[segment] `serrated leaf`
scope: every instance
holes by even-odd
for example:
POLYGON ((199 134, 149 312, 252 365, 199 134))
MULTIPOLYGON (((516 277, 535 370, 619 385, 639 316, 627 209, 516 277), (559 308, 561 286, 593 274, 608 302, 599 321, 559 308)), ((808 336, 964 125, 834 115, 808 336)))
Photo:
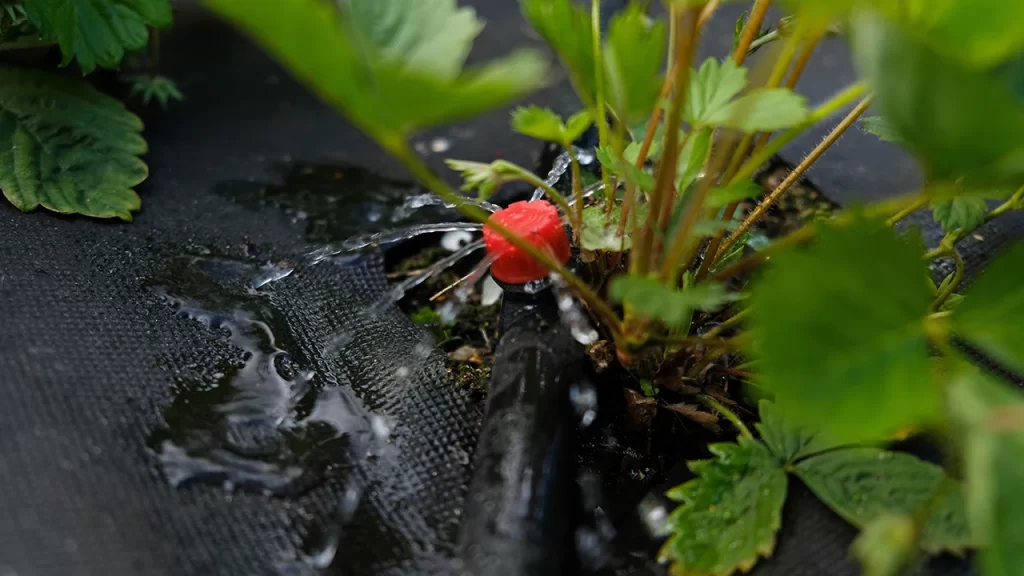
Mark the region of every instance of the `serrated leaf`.
POLYGON ((146 152, 146 143, 140 134, 143 126, 140 119, 126 110, 120 102, 93 89, 83 81, 34 70, 0 67, 0 190, 19 210, 28 211, 39 206, 65 214, 75 213, 102 218, 117 217, 131 221, 131 212, 140 209, 140 199, 132 189, 149 175, 147 166, 138 156, 146 152))
POLYGON ((1020 424, 1020 414, 1024 412, 1024 404, 1020 393, 982 373, 976 368, 959 361, 948 388, 950 409, 957 438, 961 439, 964 458, 966 504, 972 535, 985 546, 979 553, 982 572, 987 576, 1019 576, 1024 568, 1024 526, 1019 522, 1024 509, 1024 500, 1020 488, 1024 483, 1024 468, 1019 464, 1024 458, 1024 436, 1020 424))
POLYGON ((699 477, 669 491, 667 496, 683 504, 670 514, 667 523, 670 534, 659 555, 661 561, 672 561, 672 574, 715 575, 728 575, 738 570, 747 571, 762 557, 771 556, 775 545, 775 535, 781 524, 781 511, 787 488, 786 474, 771 453, 760 442, 742 436, 736 444, 714 444, 709 447, 716 459, 689 463, 690 467, 699 477))
POLYGON ((698 70, 691 70, 689 91, 687 96, 684 117, 688 123, 695 126, 708 124, 709 120, 732 100, 747 85, 747 69, 737 66, 730 58, 721 63, 716 58, 708 58, 698 70))
POLYGON ((593 108, 595 101, 595 67, 593 53, 593 33, 590 16, 584 9, 570 0, 521 0, 520 4, 524 17, 545 41, 549 45, 555 50, 569 74, 573 86, 586 108, 593 108))
POLYGON ((763 192, 762 186, 750 180, 744 180, 728 186, 713 188, 710 192, 706 204, 709 208, 720 208, 734 202, 753 199, 759 197, 763 192))
POLYGON ((248 0, 204 0, 207 5, 254 36, 262 45, 324 99, 335 105, 360 127, 379 140, 391 144, 425 128, 455 121, 514 101, 540 87, 548 70, 543 58, 534 51, 519 51, 479 68, 471 68, 452 73, 455 64, 460 64, 468 47, 451 43, 456 37, 467 43, 471 38, 466 9, 457 9, 454 0, 347 0, 340 11, 330 3, 317 0, 282 0, 275 2, 252 2, 248 0), (419 69, 414 64, 433 55, 443 60, 419 69), (431 11, 428 29, 415 17, 431 11), (412 55, 413 60, 405 60, 403 55, 412 55), (458 32, 451 35, 449 25, 458 32), (378 3, 383 13, 374 8, 378 3))
POLYGON ((1020 336, 1020 328, 1024 323, 1024 252, 1024 243, 1017 243, 994 259, 966 291, 966 298, 957 308, 951 317, 953 328, 958 334, 998 361, 1019 372, 1024 372, 1024 340, 1020 336))
POLYGON ((812 456, 796 464, 792 470, 822 501, 850 523, 862 528, 885 513, 914 514, 927 502, 937 488, 944 491, 940 501, 924 526, 920 538, 921 547, 931 552, 948 551, 959 552, 973 544, 965 513, 962 489, 959 484, 948 478, 940 467, 923 461, 909 454, 868 447, 835 450, 812 456), (951 484, 941 486, 945 481, 951 484))
POLYGON ((763 383, 776 394, 776 401, 796 420, 820 428, 838 443, 886 437, 904 426, 923 423, 937 417, 939 404, 936 387, 930 381, 927 340, 923 325, 932 297, 923 279, 927 273, 919 245, 902 238, 881 222, 858 220, 846 227, 822 226, 819 239, 807 249, 787 251, 773 257, 752 294, 751 328, 754 334, 754 354, 759 358, 763 383))
POLYGON ((990 72, 972 70, 929 49, 877 15, 864 13, 852 19, 853 45, 857 61, 864 74, 871 80, 880 107, 893 128, 922 161, 930 181, 954 181, 964 176, 969 183, 1018 185, 1024 178, 1024 100, 1014 97, 1007 82, 990 72))
POLYGON ((723 285, 706 283, 681 290, 673 289, 652 278, 622 275, 614 277, 609 288, 609 296, 613 301, 627 304, 641 316, 657 320, 669 327, 678 327, 689 319, 692 310, 712 311, 727 303, 737 300, 738 296, 727 291, 723 285))
POLYGON ((898 576, 904 573, 916 556, 916 527, 912 517, 904 514, 883 514, 867 523, 851 546, 851 551, 861 564, 863 576, 898 576))
POLYGON ((581 110, 570 117, 566 123, 566 132, 565 136, 569 143, 574 142, 582 136, 593 123, 591 115, 588 110, 581 110))
POLYGON ((569 146, 584 133, 590 125, 590 115, 586 110, 573 115, 566 124, 559 115, 551 110, 531 105, 517 108, 512 113, 512 127, 514 131, 527 136, 565 146, 569 146))
POLYGON ((759 88, 750 92, 708 115, 704 122, 710 126, 729 127, 746 132, 771 131, 789 127, 804 121, 809 114, 805 99, 791 90, 784 88, 759 88))
POLYGON ((785 417, 783 410, 776 404, 767 400, 761 400, 758 404, 760 420, 755 426, 760 434, 762 442, 783 462, 791 463, 799 459, 836 447, 837 444, 827 439, 819 429, 795 422, 785 417))
POLYGON ((63 66, 75 59, 85 75, 99 66, 106 68, 117 68, 125 53, 145 47, 148 41, 148 27, 166 28, 170 26, 172 18, 169 0, 24 0, 23 6, 29 18, 46 39, 58 41, 63 55, 63 66))
POLYGON ((122 79, 131 86, 130 97, 139 97, 145 106, 155 99, 160 104, 161 108, 166 109, 170 101, 182 101, 184 97, 173 80, 159 75, 154 76, 141 74, 143 75, 130 75, 122 79))
POLYGON ((863 130, 876 136, 881 140, 899 144, 904 144, 903 140, 886 118, 880 116, 864 117, 860 122, 863 130))
POLYGON ((944 231, 949 232, 959 229, 970 231, 975 229, 983 223, 988 212, 988 204, 984 198, 973 196, 962 196, 947 200, 937 200, 932 202, 931 206, 934 220, 941 225, 944 231))
POLYGON ((649 116, 657 100, 663 80, 661 71, 666 51, 666 32, 664 23, 659 21, 650 26, 644 8, 638 3, 630 3, 626 8, 611 19, 603 52, 606 86, 606 99, 609 106, 617 113, 620 121, 629 124, 649 116))

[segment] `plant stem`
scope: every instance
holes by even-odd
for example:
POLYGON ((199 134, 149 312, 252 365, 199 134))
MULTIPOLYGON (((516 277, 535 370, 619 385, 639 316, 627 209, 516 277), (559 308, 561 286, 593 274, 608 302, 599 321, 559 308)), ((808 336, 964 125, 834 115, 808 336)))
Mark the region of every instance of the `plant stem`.
POLYGON ((742 323, 750 315, 750 309, 748 308, 737 313, 706 332, 702 337, 707 338, 714 338, 720 335, 724 331, 742 323))
MULTIPOLYGON (((596 107, 594 118, 598 125, 599 137, 599 144, 609 144, 609 128, 606 108, 604 78, 604 71, 600 14, 600 0, 592 0, 591 5, 592 46, 594 63, 596 107)), ((601 173, 606 195, 606 201, 610 206, 614 201, 615 191, 612 187, 610 181, 610 170, 601 169, 601 173)))
POLYGON ((655 186, 650 199, 651 213, 641 229, 640 234, 635 244, 641 249, 631 257, 631 267, 633 272, 642 274, 650 270, 650 262, 656 262, 657 255, 652 249, 664 195, 673 195, 680 141, 679 136, 679 129, 682 119, 682 112, 688 90, 689 67, 696 39, 696 25, 699 7, 692 7, 680 12, 673 10, 672 16, 680 21, 679 32, 674 49, 677 64, 672 101, 666 121, 664 149, 656 173, 655 186))
POLYGON ((698 29, 702 28, 710 19, 720 4, 720 0, 710 0, 704 7, 702 10, 698 20, 698 29))
POLYGON ((706 394, 698 394, 698 399, 707 406, 725 416, 738 430, 742 435, 748 438, 753 438, 751 432, 737 415, 726 407, 720 402, 711 396, 706 394))
MULTIPOLYGON (((661 252, 664 239, 667 235, 672 214, 673 202, 676 196, 675 188, 674 175, 673 180, 669 188, 669 193, 663 195, 661 199, 661 206, 656 206, 652 205, 652 211, 656 211, 651 216, 656 216, 657 227, 655 233, 653 245, 650 256, 649 270, 657 269, 658 265, 657 259, 661 252)), ((686 133, 679 145, 679 149, 683 151, 696 129, 694 126, 690 131, 686 133)))
POLYGON ((425 186, 444 201, 454 204, 464 215, 489 227, 499 233, 511 243, 563 278, 609 329, 613 335, 621 334, 621 323, 610 306, 593 291, 585 282, 540 248, 500 223, 489 220, 490 213, 474 205, 467 203, 461 195, 435 174, 407 144, 404 140, 386 137, 370 132, 385 150, 395 157, 425 186))
POLYGON ((57 42, 46 40, 39 39, 41 40, 21 40, 0 44, 0 52, 27 49, 40 48, 56 46, 57 42))
MULTIPOLYGON (((775 63, 765 86, 771 88, 777 87, 783 80, 796 54, 802 36, 803 26, 795 33, 789 37, 775 63)), ((745 135, 736 149, 726 171, 721 180, 727 182, 733 177, 752 148, 756 149, 754 142, 756 134, 750 133, 745 135)), ((705 250, 704 258, 696 275, 697 280, 704 278, 713 264, 725 235, 724 228, 715 234, 705 250)), ((739 206, 739 202, 731 202, 727 206, 722 216, 723 221, 730 222, 739 206)), ((767 143, 767 137, 770 133, 762 133, 767 143)), ((709 216, 714 218, 714 213, 709 216)))
POLYGON ((711 348, 722 348, 728 350, 734 350, 739 348, 739 344, 726 339, 717 338, 705 336, 689 336, 677 334, 670 334, 666 335, 652 336, 650 340, 660 343, 672 345, 687 346, 703 346, 711 348))
POLYGON ((826 137, 816 148, 812 150, 773 192, 766 197, 725 241, 721 247, 721 251, 728 251, 731 246, 740 239, 775 202, 813 165, 828 148, 832 146, 847 129, 855 123, 871 104, 872 97, 868 96, 861 101, 826 137))
POLYGON ((955 270, 947 280, 943 282, 943 287, 929 309, 933 312, 938 311, 953 292, 962 280, 964 273, 964 263, 961 257, 954 249, 950 254, 954 261, 956 266, 955 270))
POLYGON ((886 224, 891 227, 911 214, 927 205, 931 200, 927 198, 923 198, 916 202, 906 207, 898 212, 887 220, 886 224))
MULTIPOLYGON (((811 222, 773 242, 762 250, 749 255, 736 263, 714 275, 713 280, 721 282, 746 271, 767 259, 781 249, 801 244, 814 238, 817 232, 817 222, 811 222)), ((864 208, 863 213, 865 217, 874 217, 881 214, 887 214, 919 201, 923 195, 921 192, 889 199, 864 208)), ((829 221, 834 225, 840 226, 849 223, 852 219, 852 214, 843 212, 829 221)))
POLYGON ((742 32, 738 43, 733 55, 734 62, 739 66, 743 64, 750 51, 752 44, 759 34, 772 0, 756 0, 751 10, 751 12, 742 32))
MULTIPOLYGON (((807 65, 811 57, 824 35, 821 31, 812 34, 797 58, 787 79, 786 87, 792 90, 795 88, 807 65)), ((760 134, 754 148, 755 152, 764 147, 767 143, 771 136, 771 132, 764 132, 760 134)))
POLYGON ((729 180, 728 184, 733 184, 750 178, 783 147, 810 128, 853 102, 864 95, 868 89, 868 85, 864 82, 858 82, 849 86, 812 111, 805 121, 790 128, 771 141, 761 150, 757 152, 744 164, 733 178, 729 180))

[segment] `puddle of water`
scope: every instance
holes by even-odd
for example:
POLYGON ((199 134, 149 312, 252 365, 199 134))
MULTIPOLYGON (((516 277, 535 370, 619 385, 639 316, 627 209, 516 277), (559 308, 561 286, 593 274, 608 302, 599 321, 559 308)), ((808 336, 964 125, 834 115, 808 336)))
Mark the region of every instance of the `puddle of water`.
POLYGON ((387 438, 390 427, 383 417, 370 413, 348 389, 334 382, 329 375, 317 375, 289 353, 281 340, 288 333, 264 299, 256 295, 231 293, 223 283, 243 289, 259 268, 247 262, 206 256, 177 259, 173 285, 155 286, 154 290, 180 318, 198 323, 222 337, 225 343, 242 352, 241 359, 208 368, 202 381, 177 381, 172 402, 163 413, 168 427, 154 432, 149 441, 167 481, 175 487, 199 482, 220 485, 229 490, 246 490, 286 496, 313 486, 333 466, 371 455, 387 438))

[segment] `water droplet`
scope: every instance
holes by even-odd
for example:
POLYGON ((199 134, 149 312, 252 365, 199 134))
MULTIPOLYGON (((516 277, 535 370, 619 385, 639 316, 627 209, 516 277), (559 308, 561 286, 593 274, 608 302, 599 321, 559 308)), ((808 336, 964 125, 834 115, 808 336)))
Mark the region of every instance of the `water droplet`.
POLYGON ((440 243, 443 248, 451 252, 454 252, 472 241, 473 236, 470 232, 461 230, 449 232, 443 235, 440 243))
POLYGON ((597 418, 597 403, 598 397, 596 387, 588 381, 583 381, 573 384, 570 388, 570 399, 576 413, 579 418, 579 422, 582 427, 588 427, 597 418))

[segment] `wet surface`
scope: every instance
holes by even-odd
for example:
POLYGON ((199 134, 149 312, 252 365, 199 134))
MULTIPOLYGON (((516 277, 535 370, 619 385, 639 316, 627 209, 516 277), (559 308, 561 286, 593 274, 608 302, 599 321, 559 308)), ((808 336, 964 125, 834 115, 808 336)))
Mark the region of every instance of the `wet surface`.
POLYGON ((227 347, 222 364, 202 371, 203 379, 176 378, 173 400, 163 413, 168 427, 155 432, 147 442, 156 454, 166 480, 175 488, 198 482, 219 485, 228 491, 241 490, 292 496, 312 488, 334 468, 366 456, 381 439, 382 418, 369 412, 350 390, 336 383, 329 374, 316 374, 288 349, 296 350, 288 329, 268 298, 253 291, 251 278, 262 278, 266 268, 245 261, 206 255, 175 258, 161 283, 151 288, 168 306, 168 311, 183 321, 197 322, 217 335, 227 347))

